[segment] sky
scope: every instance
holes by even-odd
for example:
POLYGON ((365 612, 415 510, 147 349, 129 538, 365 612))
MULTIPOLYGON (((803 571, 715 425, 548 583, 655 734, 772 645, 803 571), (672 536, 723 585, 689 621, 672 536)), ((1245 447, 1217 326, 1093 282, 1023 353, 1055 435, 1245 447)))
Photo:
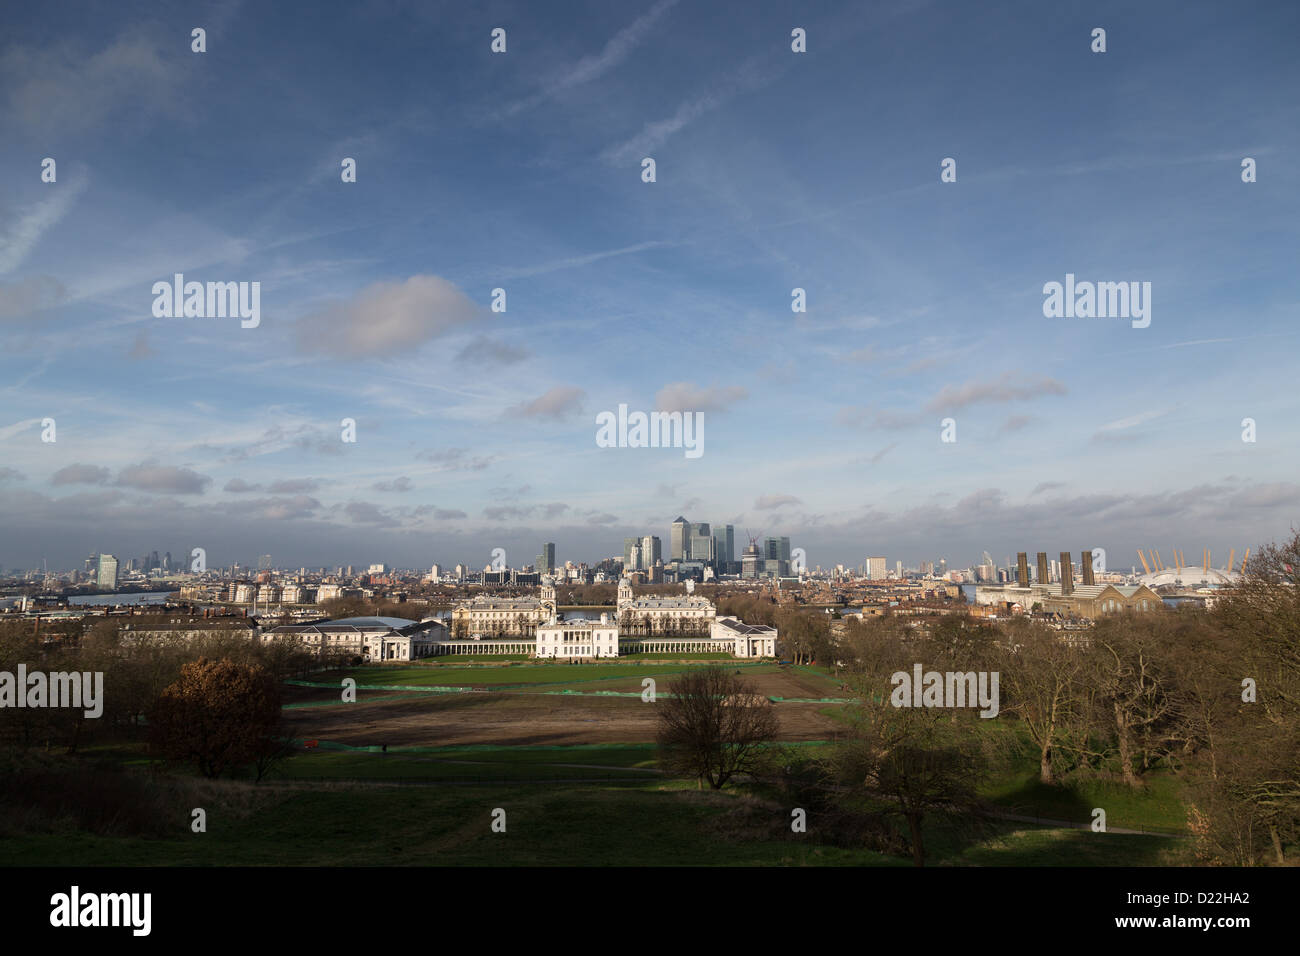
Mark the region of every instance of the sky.
POLYGON ((96 4, 5 4, 0 29, 0 565, 79 567, 86 554, 205 549, 211 566, 271 555, 277 566, 488 564, 496 547, 520 567, 554 540, 560 562, 621 555, 624 535, 668 534, 673 518, 735 524, 738 552, 747 534, 789 536, 812 566, 947 559, 953 567, 1016 553, 1106 548, 1112 568, 1133 565, 1138 547, 1241 554, 1300 525, 1300 241, 1300 6, 1290 2, 944 3, 457 2, 96 4), (703 415, 702 455, 675 448, 599 447, 595 417, 620 406, 703 415), (1150 282, 1150 320, 1044 316, 1045 283, 1150 282), (155 282, 259 282, 260 318, 155 315, 155 282))

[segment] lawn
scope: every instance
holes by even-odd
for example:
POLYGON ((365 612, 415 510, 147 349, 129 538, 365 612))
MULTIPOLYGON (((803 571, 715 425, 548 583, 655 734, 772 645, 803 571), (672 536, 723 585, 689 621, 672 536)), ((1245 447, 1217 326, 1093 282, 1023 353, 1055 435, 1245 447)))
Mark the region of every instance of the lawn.
MULTIPOLYGON (((232 784, 226 798, 209 803, 207 833, 190 833, 187 813, 176 812, 176 837, 163 839, 62 832, 19 835, 3 841, 0 862, 12 865, 307 865, 311 866, 422 865, 524 866, 619 865, 633 866, 910 865, 910 860, 866 850, 819 845, 814 840, 817 818, 810 818, 808 836, 789 832, 789 809, 731 790, 717 793, 646 781, 640 785, 351 787, 326 784, 310 789, 232 784), (493 810, 505 810, 506 833, 492 832, 493 810)), ((1172 840, 998 826, 968 837, 930 827, 931 865, 960 864, 1076 865, 1164 863, 1172 840)))
MULTIPOLYGON (((622 678, 675 675, 692 669, 691 664, 673 665, 650 661, 641 664, 612 661, 608 663, 580 664, 521 664, 499 667, 465 667, 444 665, 380 666, 361 667, 338 672, 338 680, 331 674, 316 675, 310 683, 337 686, 343 677, 352 677, 359 686, 514 686, 548 684, 565 685, 622 678)), ((735 665, 747 675, 778 672, 777 665, 768 663, 740 663, 735 665)))
POLYGON ((657 777, 654 745, 630 746, 593 746, 541 748, 473 746, 394 750, 388 753, 320 751, 300 754, 276 768, 271 777, 275 780, 437 780, 445 782, 546 781, 615 777, 641 781, 657 777))
POLYGON ((1104 809, 1107 827, 1171 833, 1185 833, 1187 820, 1181 793, 1181 782, 1169 773, 1149 773, 1142 787, 1134 789, 1118 781, 1093 778, 1067 778, 1062 785, 1048 786, 1040 783, 1036 765, 1031 770, 1022 765, 992 775, 981 789, 981 796, 1012 813, 1086 824, 1092 824, 1094 807, 1104 809))

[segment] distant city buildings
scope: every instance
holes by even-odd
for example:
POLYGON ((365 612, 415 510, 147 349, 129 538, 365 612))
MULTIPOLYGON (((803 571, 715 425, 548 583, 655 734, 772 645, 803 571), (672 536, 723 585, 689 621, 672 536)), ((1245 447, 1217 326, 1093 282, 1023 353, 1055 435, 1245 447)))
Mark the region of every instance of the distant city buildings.
POLYGON ((539 574, 546 575, 554 572, 556 565, 556 545, 552 542, 548 542, 543 544, 541 553, 537 556, 535 567, 539 574))
POLYGON ((690 523, 680 516, 671 523, 670 530, 670 559, 674 562, 685 561, 688 557, 688 552, 690 529, 690 523))
POLYGON ((98 557, 96 583, 98 587, 113 590, 117 588, 118 572, 118 562, 116 556, 109 554, 100 554, 98 557))
POLYGON ((662 544, 659 536, 647 535, 642 538, 640 543, 642 568, 648 570, 652 568, 658 563, 662 563, 662 544))
POLYGON ((729 574, 734 573, 735 556, 734 545, 734 526, 728 525, 714 525, 713 536, 714 541, 713 545, 715 565, 720 574, 729 574))

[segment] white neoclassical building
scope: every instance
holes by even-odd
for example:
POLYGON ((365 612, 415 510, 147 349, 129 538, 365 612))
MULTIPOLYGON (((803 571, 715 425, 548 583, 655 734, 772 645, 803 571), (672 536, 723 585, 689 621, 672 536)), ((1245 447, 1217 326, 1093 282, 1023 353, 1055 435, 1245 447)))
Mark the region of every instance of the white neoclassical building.
POLYGON ((370 661, 410 661, 436 654, 447 637, 446 625, 437 620, 413 621, 405 619, 384 617, 341 619, 305 625, 288 625, 274 628, 260 635, 263 642, 296 638, 308 648, 320 654, 332 651, 359 656, 370 661))
POLYGON ((553 579, 546 577, 542 581, 538 597, 505 598, 482 596, 457 604, 452 611, 452 635, 458 640, 475 638, 486 639, 530 638, 534 636, 537 626, 551 620, 556 612, 556 595, 553 579))
POLYGON ((609 615, 603 613, 599 620, 587 619, 553 620, 537 627, 535 656, 539 658, 591 658, 619 656, 619 637, 618 626, 609 619, 609 615))
POLYGON ((715 619, 711 627, 710 636, 716 641, 730 642, 732 655, 742 658, 776 657, 777 628, 771 626, 745 624, 737 617, 720 617, 715 619))
POLYGON ((617 597, 617 621, 621 632, 629 637, 638 636, 651 638, 696 636, 701 637, 708 635, 716 614, 716 606, 704 597, 693 595, 693 581, 686 582, 687 592, 684 596, 635 598, 631 583, 626 577, 619 582, 617 597))
POLYGON ((627 578, 620 581, 615 617, 605 612, 597 619, 583 617, 559 618, 553 581, 545 577, 537 598, 480 598, 458 604, 453 610, 452 635, 440 634, 429 653, 440 655, 524 655, 545 659, 615 658, 625 654, 728 654, 743 658, 776 658, 777 630, 771 627, 745 624, 736 617, 717 617, 715 604, 695 595, 690 581, 685 596, 637 599, 627 578))

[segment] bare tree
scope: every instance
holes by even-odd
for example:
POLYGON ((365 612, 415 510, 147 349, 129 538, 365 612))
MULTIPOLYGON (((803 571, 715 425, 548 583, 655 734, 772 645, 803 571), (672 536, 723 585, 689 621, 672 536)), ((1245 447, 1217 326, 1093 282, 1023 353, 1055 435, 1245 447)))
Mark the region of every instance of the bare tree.
POLYGON ((975 789, 987 763, 978 738, 964 723, 955 725, 941 709, 897 708, 883 700, 877 704, 871 686, 859 687, 864 705, 852 711, 852 731, 847 740, 835 749, 827 761, 830 774, 846 787, 846 800, 865 798, 884 801, 887 811, 902 817, 907 824, 914 865, 924 866, 923 821, 933 813, 967 815, 979 805, 975 789))
MULTIPOLYGON (((1129 786, 1138 786, 1140 782, 1135 760, 1143 746, 1143 740, 1159 734, 1162 743, 1177 735, 1178 712, 1173 694, 1173 683, 1168 655, 1161 646, 1161 616, 1124 614, 1105 619, 1095 627, 1092 644, 1090 683, 1100 691, 1102 712, 1098 721, 1099 727, 1108 724, 1115 741, 1121 777, 1129 786)), ((1147 770, 1149 761, 1143 759, 1140 771, 1147 770)))
POLYGON ((1040 754, 1040 781, 1045 784, 1054 784, 1053 762, 1059 748, 1065 745, 1068 731, 1080 707, 1079 683, 1084 663, 1082 656, 1068 646, 1052 631, 1037 625, 1032 625, 1014 636, 1014 645, 1008 649, 1002 672, 1002 680, 1009 698, 1009 704, 1004 709, 1020 718, 1040 754))
POLYGON ((713 789, 720 789, 737 774, 749 774, 763 769, 767 755, 767 744, 779 734, 779 723, 770 701, 758 694, 753 685, 719 665, 711 665, 685 672, 669 684, 668 693, 658 699, 658 742, 661 749, 661 759, 667 769, 698 778, 701 788, 705 779, 713 789))

